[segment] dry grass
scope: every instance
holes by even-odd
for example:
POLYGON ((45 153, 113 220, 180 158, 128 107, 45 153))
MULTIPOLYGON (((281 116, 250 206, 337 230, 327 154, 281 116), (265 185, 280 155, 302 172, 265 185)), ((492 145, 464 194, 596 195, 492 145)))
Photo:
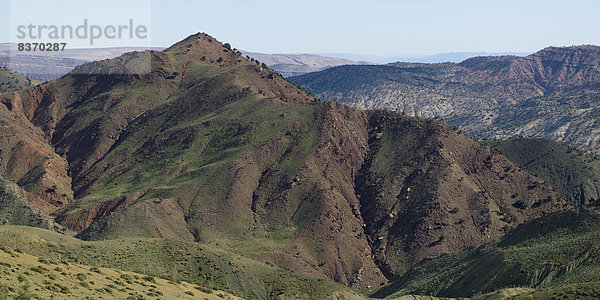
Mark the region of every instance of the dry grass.
POLYGON ((187 282, 175 283, 162 279, 131 272, 127 272, 108 268, 99 268, 91 266, 70 263, 65 261, 48 260, 16 251, 5 247, 0 253, 0 300, 3 295, 13 297, 19 295, 23 297, 18 299, 149 299, 241 299, 225 292, 205 289, 199 290, 193 285, 187 282))

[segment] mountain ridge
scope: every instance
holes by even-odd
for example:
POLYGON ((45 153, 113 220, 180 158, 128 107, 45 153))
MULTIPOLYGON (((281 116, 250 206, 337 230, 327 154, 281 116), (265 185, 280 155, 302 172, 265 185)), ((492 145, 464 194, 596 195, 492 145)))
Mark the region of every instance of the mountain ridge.
POLYGON ((291 81, 302 86, 324 100, 337 101, 361 108, 374 109, 386 109, 417 116, 441 118, 478 138, 493 139, 504 139, 520 135, 553 139, 593 153, 600 151, 600 144, 594 134, 600 129, 596 123, 585 121, 598 119, 595 98, 600 87, 600 47, 590 45, 567 47, 549 47, 525 57, 506 56, 470 58, 460 63, 428 64, 397 63, 384 66, 344 66, 290 78, 291 81))

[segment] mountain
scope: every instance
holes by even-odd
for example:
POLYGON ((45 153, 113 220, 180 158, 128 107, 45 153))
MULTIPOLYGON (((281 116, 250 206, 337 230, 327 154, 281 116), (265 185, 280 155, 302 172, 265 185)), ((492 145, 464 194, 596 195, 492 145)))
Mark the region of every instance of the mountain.
POLYGON ((3 175, 21 188, 28 201, 84 240, 101 241, 128 238, 158 238, 198 242, 311 276, 332 279, 361 291, 371 291, 404 273, 427 256, 459 250, 503 235, 510 228, 548 212, 562 210, 569 206, 542 181, 517 167, 496 151, 473 140, 440 121, 404 116, 391 112, 360 110, 336 103, 318 101, 273 72, 243 57, 241 53, 205 34, 195 34, 165 50, 127 53, 117 58, 81 65, 63 77, 20 92, 0 95, 1 130, 12 135, 1 136, 3 175), (151 57, 150 73, 121 72, 142 69, 151 57))
POLYGON ((569 202, 582 205, 594 204, 600 197, 600 161, 564 144, 558 143, 548 139, 535 139, 520 138, 504 141, 498 140, 485 142, 521 168, 544 180, 569 202))
POLYGON ((508 56, 470 58, 460 63, 425 64, 415 63, 396 63, 383 66, 343 66, 290 78, 291 81, 302 86, 324 100, 341 102, 361 108, 376 109, 386 109, 405 113, 409 115, 441 118, 476 137, 490 139, 505 139, 517 135, 548 138, 591 152, 600 153, 600 143, 596 137, 598 130, 598 91, 600 87, 600 46, 574 46, 570 47, 549 47, 526 57, 508 56))
POLYGON ((64 49, 64 51, 52 52, 26 52, 26 55, 19 52, 15 43, 0 43, 0 66, 36 79, 36 80, 45 81, 56 79, 70 72, 77 66, 87 62, 114 58, 128 52, 150 50, 161 50, 164 48, 154 47, 143 48, 141 47, 126 47, 100 48, 64 49))
MULTIPOLYGON (((393 298, 406 294, 415 293, 451 297, 469 297, 476 294, 489 292, 505 287, 523 286, 557 291, 561 287, 572 290, 575 286, 567 287, 576 283, 587 282, 594 283, 587 287, 583 285, 578 288, 580 293, 593 292, 597 295, 600 280, 598 263, 600 246, 598 240, 600 215, 596 209, 579 208, 573 210, 549 214, 521 225, 497 241, 450 254, 438 256, 424 261, 394 283, 380 290, 374 296, 380 298, 386 297, 393 298)), ((542 298, 543 293, 538 293, 538 297, 542 298)), ((581 294, 589 298, 594 296, 581 294)))
POLYGON ((389 56, 388 57, 372 55, 361 55, 338 53, 330 53, 320 54, 320 55, 355 61, 366 61, 378 64, 387 64, 397 62, 429 63, 444 63, 448 62, 459 63, 465 60, 473 57, 484 56, 525 56, 531 53, 517 52, 504 52, 500 53, 478 52, 450 52, 446 53, 440 53, 428 55, 411 55, 389 56))
POLYGON ((0 66, 0 93, 11 92, 20 90, 37 85, 39 81, 29 78, 28 77, 13 71, 7 69, 0 66))
POLYGON ((267 64, 270 68, 286 77, 295 76, 323 70, 335 66, 346 65, 369 64, 366 62, 359 62, 343 59, 325 56, 309 54, 267 54, 252 52, 242 51, 243 55, 251 57, 263 63, 267 64))

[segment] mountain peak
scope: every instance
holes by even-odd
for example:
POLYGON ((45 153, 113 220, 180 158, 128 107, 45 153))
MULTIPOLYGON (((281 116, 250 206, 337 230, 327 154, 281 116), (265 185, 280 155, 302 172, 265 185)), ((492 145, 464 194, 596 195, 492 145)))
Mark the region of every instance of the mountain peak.
POLYGON ((170 47, 163 52, 173 54, 179 61, 186 62, 192 61, 195 62, 204 62, 208 64, 233 65, 244 63, 250 63, 247 59, 242 56, 241 52, 236 49, 234 49, 227 43, 222 43, 215 38, 205 33, 197 33, 186 38, 170 47))
POLYGON ((241 52, 231 47, 228 43, 223 44, 216 39, 209 35, 204 33, 197 33, 182 40, 162 51, 152 51, 154 50, 128 52, 118 57, 83 64, 73 69, 69 74, 148 74, 161 69, 166 69, 159 72, 183 73, 190 65, 202 65, 216 67, 230 67, 238 65, 242 66, 244 65, 259 69, 262 72, 266 72, 263 65, 256 66, 258 62, 252 61, 242 56, 241 52))

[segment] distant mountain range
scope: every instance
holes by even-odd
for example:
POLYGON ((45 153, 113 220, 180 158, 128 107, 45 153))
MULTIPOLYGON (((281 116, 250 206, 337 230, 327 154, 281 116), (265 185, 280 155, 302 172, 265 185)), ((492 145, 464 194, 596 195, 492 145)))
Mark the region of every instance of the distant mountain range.
POLYGON ((150 49, 157 50, 161 50, 165 48, 120 47, 114 48, 78 49, 66 49, 63 51, 42 52, 44 51, 28 52, 19 52, 15 43, 0 43, 0 66, 42 81, 46 81, 58 78, 66 74, 72 70, 77 66, 91 61, 95 61, 113 58, 132 51, 142 51, 150 49))
MULTIPOLYGON (((57 52, 42 52, 18 53, 16 44, 10 43, 0 43, 0 66, 4 67, 38 80, 46 81, 58 78, 68 73, 77 66, 88 62, 114 58, 127 52, 148 50, 146 48, 132 47, 88 49, 69 49, 57 52)), ((343 65, 372 64, 368 62, 359 62, 331 57, 309 54, 269 54, 241 51, 246 55, 265 63, 272 69, 286 77, 300 75, 325 69, 330 67, 343 65)), ((148 49, 159 50, 165 49, 156 47, 148 49)))
POLYGON ((474 57, 459 63, 426 64, 418 63, 397 63, 373 66, 343 66, 290 78, 293 82, 307 89, 324 100, 341 102, 361 108, 392 110, 409 115, 443 119, 476 137, 491 139, 504 139, 515 136, 545 137, 569 144, 584 150, 600 154, 600 100, 600 46, 574 46, 570 47, 550 47, 525 57, 512 56, 474 57))
MULTIPOLYGON (((0 66, 4 67, 38 80, 46 81, 58 78, 68 73, 77 66, 87 62, 114 58, 127 52, 148 50, 148 49, 160 51, 165 48, 157 47, 150 48, 130 47, 83 49, 67 49, 57 52, 42 52, 18 53, 16 43, 0 43, 0 66)), ((408 62, 458 62, 471 57, 485 55, 526 55, 522 53, 502 53, 494 54, 483 52, 469 52, 447 53, 425 56, 406 56, 382 57, 365 55, 339 54, 270 54, 242 51, 243 55, 252 57, 266 64, 271 68, 285 77, 290 77, 323 70, 331 67, 345 65, 369 65, 401 61, 408 62)))
POLYGON ((499 53, 479 52, 449 52, 447 53, 443 53, 428 55, 411 55, 391 56, 387 57, 371 55, 360 55, 336 53, 330 53, 318 54, 325 56, 355 61, 360 61, 369 62, 377 64, 384 64, 396 62, 406 62, 429 63, 439 63, 450 62, 459 63, 469 58, 481 56, 526 56, 532 53, 522 52, 503 52, 499 53))
POLYGON ((384 57, 369 55, 335 54, 268 54, 242 51, 243 55, 247 55, 267 64, 270 68, 286 77, 296 76, 319 71, 336 66, 349 65, 368 65, 383 64, 397 62, 441 63, 448 62, 453 62, 458 63, 470 58, 480 56, 503 56, 507 55, 522 56, 528 55, 528 53, 509 52, 505 53, 469 52, 443 53, 425 56, 402 56, 384 57))

